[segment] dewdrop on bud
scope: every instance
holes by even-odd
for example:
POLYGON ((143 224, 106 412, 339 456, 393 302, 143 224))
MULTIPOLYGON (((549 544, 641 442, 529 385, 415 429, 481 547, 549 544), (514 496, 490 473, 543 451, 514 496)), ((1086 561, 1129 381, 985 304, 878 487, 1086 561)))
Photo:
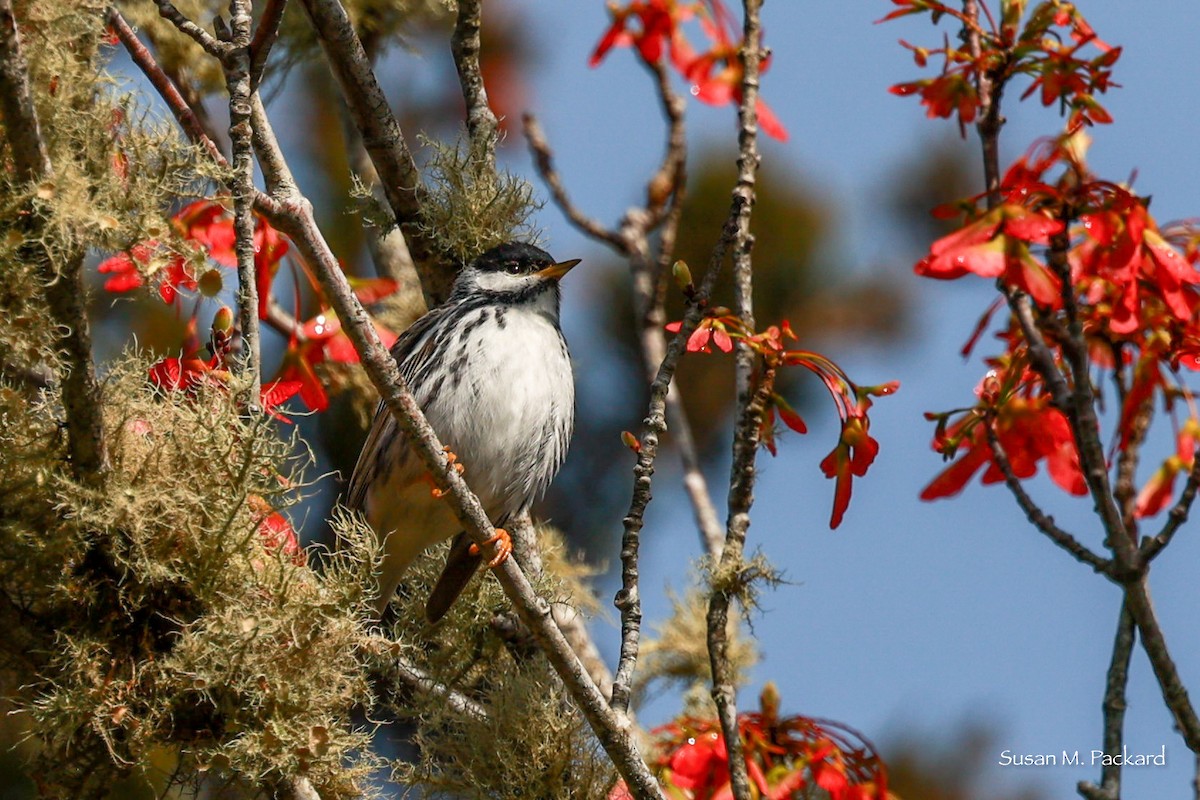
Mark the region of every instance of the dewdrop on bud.
POLYGON ((686 291, 693 286, 693 279, 689 268, 685 262, 681 260, 676 260, 672 267, 672 274, 675 281, 681 290, 686 291))
POLYGON ((622 431, 621 438, 624 445, 635 453, 641 453, 641 444, 634 434, 629 431, 622 431))
POLYGON ((978 395, 983 402, 990 404, 995 404, 999 398, 1002 385, 996 370, 989 370, 977 390, 978 395))

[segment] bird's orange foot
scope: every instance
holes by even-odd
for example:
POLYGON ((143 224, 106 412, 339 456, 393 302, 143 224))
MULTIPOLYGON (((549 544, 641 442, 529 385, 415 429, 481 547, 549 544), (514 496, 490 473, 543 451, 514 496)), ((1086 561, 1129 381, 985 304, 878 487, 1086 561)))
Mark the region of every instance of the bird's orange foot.
MULTIPOLYGON (((460 462, 459 464, 457 455, 451 450, 449 446, 444 446, 443 450, 446 454, 448 463, 460 477, 465 471, 465 467, 460 462)), ((426 474, 426 478, 432 486, 431 494, 436 499, 440 499, 450 492, 448 489, 443 489, 439 488, 431 475, 426 474)))
MULTIPOLYGON (((487 564, 488 569, 498 566, 508 559, 513 550, 513 546, 510 534, 504 528, 496 528, 493 536, 484 543, 494 546, 494 555, 487 564)), ((481 549, 478 544, 472 543, 469 549, 470 555, 480 555, 481 549)))

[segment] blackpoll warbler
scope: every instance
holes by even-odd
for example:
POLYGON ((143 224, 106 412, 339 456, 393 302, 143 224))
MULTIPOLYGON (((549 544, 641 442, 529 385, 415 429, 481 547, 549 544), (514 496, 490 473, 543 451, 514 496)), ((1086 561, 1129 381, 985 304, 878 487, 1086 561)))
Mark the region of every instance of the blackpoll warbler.
MULTIPOLYGON (((464 468, 464 477, 497 527, 528 506, 546 489, 563 462, 573 430, 574 388, 570 356, 559 326, 559 280, 579 259, 556 263, 547 252, 526 243, 510 242, 486 251, 461 271, 448 300, 415 322, 397 341, 391 351, 406 382, 441 440, 464 468)), ((466 538, 450 505, 433 490, 428 473, 389 411, 380 405, 348 486, 348 506, 363 511, 369 524, 384 541, 378 612, 382 615, 406 569, 422 550, 458 532, 445 568, 425 608, 431 622, 440 618, 461 592, 484 558, 466 538)), ((511 551, 511 539, 498 527, 490 567, 502 562, 511 551)))

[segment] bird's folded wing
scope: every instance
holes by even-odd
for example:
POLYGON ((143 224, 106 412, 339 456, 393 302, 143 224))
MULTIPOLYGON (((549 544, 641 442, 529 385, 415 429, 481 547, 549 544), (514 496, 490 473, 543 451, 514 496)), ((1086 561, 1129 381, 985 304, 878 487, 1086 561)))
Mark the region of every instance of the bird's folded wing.
MULTIPOLYGON (((376 410, 372 425, 358 459, 346 493, 345 505, 352 509, 363 509, 367 491, 380 469, 384 468, 388 449, 392 448, 397 436, 403 436, 389 410, 381 401, 376 410)), ((397 340, 390 350, 402 376, 416 394, 417 401, 423 406, 428 399, 420 389, 418 373, 429 368, 436 360, 437 343, 433 334, 438 318, 444 314, 444 307, 440 307, 416 320, 397 340)), ((399 455, 407 455, 406 446, 399 455)))

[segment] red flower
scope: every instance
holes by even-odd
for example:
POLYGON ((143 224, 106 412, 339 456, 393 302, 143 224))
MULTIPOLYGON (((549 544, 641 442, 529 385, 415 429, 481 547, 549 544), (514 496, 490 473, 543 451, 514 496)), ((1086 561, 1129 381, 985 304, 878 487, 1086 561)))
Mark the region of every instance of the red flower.
POLYGON ((784 351, 784 364, 803 366, 821 378, 834 400, 843 424, 837 445, 821 462, 820 467, 827 478, 835 479, 835 493, 830 528, 838 528, 851 499, 853 477, 864 477, 878 453, 879 446, 877 441, 869 435, 869 411, 873 397, 891 395, 899 389, 899 383, 895 381, 875 386, 857 387, 837 365, 823 356, 807 351, 784 351))
POLYGON ((273 551, 277 550, 291 557, 294 564, 303 565, 306 561, 304 551, 300 548, 297 535, 287 518, 281 513, 273 508, 265 499, 258 495, 252 494, 247 497, 247 504, 255 515, 259 517, 257 529, 265 548, 273 551))
POLYGON ((1080 217, 1083 240, 1069 255, 1073 274, 1092 303, 1106 302, 1113 311, 1107 322, 1109 329, 1116 335, 1128 335, 1149 327, 1159 303, 1179 322, 1190 322, 1194 312, 1200 305, 1200 276, 1190 262, 1163 237, 1141 198, 1120 187, 1104 186, 1109 195, 1104 207, 1080 217))
POLYGON ((613 17, 613 22, 600 39, 589 60, 589 66, 596 67, 613 47, 635 46, 643 61, 657 65, 668 45, 676 38, 678 24, 694 14, 694 5, 673 0, 636 0, 624 8, 609 7, 613 17), (633 20, 639 22, 637 27, 630 27, 633 20))
MULTIPOLYGON (((720 0, 706 0, 702 3, 677 0, 636 0, 623 7, 611 7, 613 22, 602 36, 589 60, 590 66, 596 67, 613 47, 634 46, 645 63, 656 65, 661 62, 665 53, 669 52, 671 64, 692 84, 691 94, 709 105, 740 104, 743 68, 739 53, 741 45, 736 23, 720 0), (712 46, 706 51, 697 55, 681 30, 680 24, 698 14, 702 29, 712 46)), ((760 98, 755 104, 759 125, 766 134, 786 142, 788 133, 774 113, 760 98)), ((760 73, 765 73, 771 61, 768 57, 760 64, 760 73)))
MULTIPOLYGON (((223 267, 236 268, 235 236, 232 219, 225 207, 215 200, 203 199, 190 203, 172 217, 172 225, 182 241, 192 243, 193 252, 164 252, 165 266, 156 273, 159 294, 167 304, 173 303, 181 289, 197 290, 199 277, 192 257, 196 249, 223 267)), ((125 292, 144 284, 143 275, 150 272, 153 258, 164 247, 156 240, 147 240, 103 261, 97 268, 100 273, 114 275, 103 284, 106 291, 125 292)), ((260 318, 264 316, 268 301, 271 281, 289 247, 287 241, 261 217, 257 220, 254 239, 256 278, 259 290, 260 318)))
POLYGON ((699 736, 690 738, 669 757, 668 764, 670 775, 669 780, 676 787, 687 790, 708 790, 725 785, 729 782, 728 758, 723 737, 715 730, 699 736))
POLYGON ((99 274, 113 274, 102 286, 106 291, 121 293, 142 286, 144 282, 142 274, 149 266, 153 251, 158 243, 153 240, 136 244, 127 252, 119 253, 101 262, 97 268, 99 274))
POLYGON ((262 386, 260 390, 260 404, 263 411, 282 422, 291 424, 291 420, 278 412, 279 406, 300 392, 303 384, 299 381, 288 381, 277 379, 262 386))
MULTIPOLYGON (((686 346, 686 352, 694 352, 711 353, 710 345, 714 345, 723 352, 731 352, 733 345, 724 320, 714 317, 706 317, 701 319, 696 328, 689 336, 686 346)), ((678 333, 682 327, 682 320, 666 324, 665 329, 673 333, 678 333)))
MULTIPOLYGON (((291 338, 276 380, 298 383, 300 398, 311 411, 324 411, 329 405, 328 395, 322 382, 313 366, 326 360, 344 363, 356 363, 360 360, 357 353, 334 313, 327 309, 301 325, 291 338)), ((390 348, 396 338, 394 334, 376 323, 375 328, 384 346, 390 348)))
POLYGON ((914 267, 917 275, 949 280, 971 273, 987 278, 1003 277, 1007 283, 1027 293, 1043 306, 1054 308, 1061 304, 1060 281, 1030 251, 1029 244, 1048 245, 1050 237, 1061 232, 1064 227, 1062 222, 1012 203, 1007 203, 993 209, 975 221, 933 243, 929 255, 914 267))
POLYGON ((253 238, 255 271, 258 300, 258 314, 260 319, 266 319, 272 282, 282 259, 289 249, 288 241, 264 218, 258 217, 253 238))
POLYGON ((979 104, 978 94, 974 86, 968 78, 962 74, 948 73, 933 79, 923 79, 891 86, 888 91, 893 94, 901 97, 913 94, 918 94, 929 118, 948 118, 957 114, 961 125, 971 124, 977 115, 979 104))
POLYGON ((863 477, 879 451, 879 444, 867 433, 868 423, 865 414, 853 416, 844 422, 838 444, 819 465, 826 477, 835 479, 835 494, 830 526, 833 530, 840 525, 851 498, 853 477, 863 477))
POLYGON ((1192 470, 1195 459, 1197 443, 1200 438, 1200 421, 1193 418, 1185 423, 1176 438, 1176 453, 1166 459, 1138 494, 1135 507, 1135 515, 1139 518, 1154 516, 1167 507, 1173 499, 1175 478, 1181 473, 1192 470))
POLYGON ((171 218, 176 229, 184 239, 199 244, 210 258, 227 267, 236 267, 237 261, 234 248, 236 237, 234 231, 232 218, 226 208, 215 200, 203 199, 192 202, 171 218))
MULTIPOLYGON (((1075 495, 1085 495, 1086 488, 1069 423, 1063 413, 1050 405, 1048 396, 1029 397, 1019 393, 997 405, 994 423, 996 435, 1017 478, 1028 478, 1035 475, 1039 461, 1045 461, 1049 475, 1063 490, 1075 495)), ((993 458, 982 418, 976 412, 969 412, 935 438, 934 448, 940 452, 958 455, 957 459, 930 482, 921 493, 921 500, 932 500, 957 494, 983 466, 987 466, 982 478, 984 485, 1004 481, 1004 474, 993 458)))

